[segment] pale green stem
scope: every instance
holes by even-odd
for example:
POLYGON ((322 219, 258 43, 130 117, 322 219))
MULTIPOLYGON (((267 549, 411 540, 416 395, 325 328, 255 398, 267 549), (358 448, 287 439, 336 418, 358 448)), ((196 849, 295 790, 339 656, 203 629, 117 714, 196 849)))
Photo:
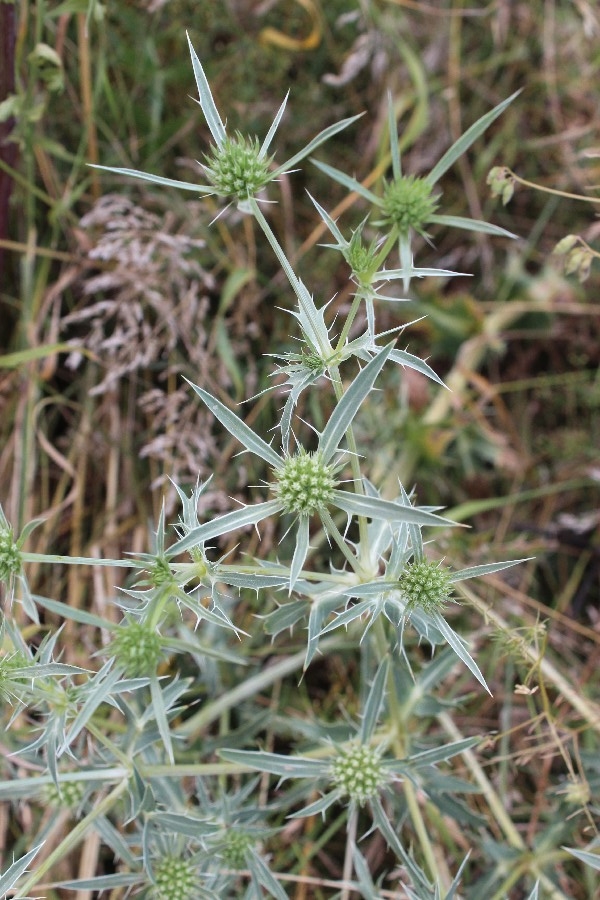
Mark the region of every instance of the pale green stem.
POLYGON ((360 573, 360 563, 350 549, 328 511, 326 509, 319 512, 322 522, 328 535, 331 536, 355 572, 360 573))
MULTIPOLYGON (((443 889, 444 885, 440 883, 441 875, 435 854, 417 798, 416 791, 411 781, 407 778, 401 783, 412 823, 416 834, 431 878, 443 889)), ((397 758, 401 759, 409 754, 409 744, 405 730, 405 718, 391 669, 388 678, 388 686, 387 701, 389 709, 389 721, 394 725, 394 735, 392 744, 397 758)), ((373 627, 373 631, 377 652, 381 658, 389 652, 389 644, 381 617, 378 617, 373 627)))

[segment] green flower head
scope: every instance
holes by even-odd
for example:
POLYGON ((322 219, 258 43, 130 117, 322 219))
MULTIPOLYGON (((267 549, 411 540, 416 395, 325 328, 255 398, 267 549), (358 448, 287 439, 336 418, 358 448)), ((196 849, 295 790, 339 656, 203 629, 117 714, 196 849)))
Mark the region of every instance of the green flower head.
POLYGON ((352 801, 362 806, 369 800, 374 798, 379 794, 381 789, 389 780, 389 776, 382 764, 379 752, 367 745, 360 743, 356 743, 342 751, 331 765, 331 776, 338 789, 352 801))
POLYGON ((308 516, 317 511, 326 509, 333 499, 333 492, 337 485, 335 478, 335 466, 324 462, 321 452, 310 453, 301 448, 296 454, 286 456, 280 468, 275 470, 276 481, 273 490, 281 502, 284 512, 308 516))
POLYGON ((272 179, 269 170, 272 158, 262 154, 258 139, 246 137, 237 131, 234 137, 226 137, 220 146, 211 148, 211 153, 205 157, 207 163, 205 170, 209 180, 218 195, 235 198, 239 201, 244 201, 258 193, 272 179))
POLYGON ((400 235, 408 235, 411 229, 422 235, 426 234, 426 226, 438 207, 437 197, 432 194, 433 188, 432 184, 425 179, 410 175, 399 177, 385 186, 382 204, 382 210, 384 214, 383 223, 396 227, 400 235))
POLYGON ((439 611, 446 605, 452 594, 452 583, 449 570, 432 562, 424 560, 407 564, 400 577, 398 585, 407 598, 407 610, 420 609, 428 613, 439 611))
POLYGON ((157 900, 196 900, 198 895, 199 883, 195 866, 189 861, 180 857, 172 855, 166 855, 154 865, 154 895, 157 900))
POLYGON ((149 676, 155 674, 162 652, 161 637, 154 628, 144 623, 131 621, 119 627, 111 647, 111 651, 117 662, 123 666, 126 674, 131 677, 149 676))

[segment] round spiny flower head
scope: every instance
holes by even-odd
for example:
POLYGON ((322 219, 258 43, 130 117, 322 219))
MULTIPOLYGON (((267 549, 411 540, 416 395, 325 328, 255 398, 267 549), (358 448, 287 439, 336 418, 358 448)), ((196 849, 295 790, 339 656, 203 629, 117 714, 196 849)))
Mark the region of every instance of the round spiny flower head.
POLYGON ((210 154, 205 157, 207 161, 206 171, 208 179, 220 196, 233 196, 240 200, 246 200, 258 193, 270 180, 269 168, 272 158, 260 156, 260 146, 257 138, 248 138, 237 132, 234 138, 226 137, 220 148, 213 147, 210 154))
POLYGON ((382 765, 379 752, 367 745, 357 743, 343 750, 331 765, 331 777, 338 788, 354 802, 362 806, 370 799, 374 799, 389 779, 387 773, 382 765))
POLYGON ((189 861, 177 856, 166 855, 154 865, 154 895, 157 900, 196 900, 198 893, 199 885, 197 873, 194 865, 189 861))
POLYGON ((320 452, 310 453, 301 448, 296 454, 285 457, 282 466, 275 471, 277 481, 273 488, 285 511, 297 515, 310 515, 319 510, 326 508, 331 501, 337 482, 334 477, 335 467, 325 463, 320 452))
POLYGON ((397 227, 401 234, 408 234, 411 228, 421 234, 425 234, 425 226, 438 207, 437 198, 432 195, 432 185, 424 179, 414 176, 402 176, 385 186, 382 206, 385 216, 384 223, 397 227))
POLYGON ((160 636, 155 629, 143 623, 133 621, 119 627, 111 647, 112 653, 115 658, 124 668, 126 674, 131 677, 137 677, 153 675, 156 671, 161 655, 162 650, 160 636))
POLYGON ((223 861, 228 867, 236 870, 246 868, 246 852, 254 847, 255 842, 251 835, 244 831, 235 828, 228 831, 224 838, 221 853, 223 861))
POLYGON ((399 586, 407 598, 407 610, 418 608, 428 613, 440 611, 451 597, 452 593, 452 584, 449 570, 425 559, 407 564, 399 579, 399 586))
POLYGON ((46 785, 44 790, 45 800, 48 806, 57 808, 72 809, 79 805, 83 798, 85 792, 83 784, 77 781, 64 781, 58 786, 53 783, 46 785))
POLYGON ((0 582, 6 582, 21 572, 21 555, 17 544, 14 542, 12 528, 0 528, 0 582))

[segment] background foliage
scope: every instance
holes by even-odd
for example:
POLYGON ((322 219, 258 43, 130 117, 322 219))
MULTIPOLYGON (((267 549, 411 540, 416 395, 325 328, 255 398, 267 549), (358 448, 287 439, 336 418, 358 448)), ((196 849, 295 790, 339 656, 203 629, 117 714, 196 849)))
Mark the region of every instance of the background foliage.
MULTIPOLYGON (((369 185, 388 167, 387 91, 400 107, 400 139, 405 171, 424 174, 468 125, 519 88, 520 97, 442 181, 445 212, 491 220, 520 235, 514 243, 442 229, 419 247, 419 263, 473 273, 473 278, 423 281, 416 301, 387 308, 379 329, 419 319, 406 333, 409 350, 424 357, 453 390, 446 393, 410 370, 385 370, 377 399, 358 420, 360 445, 372 452, 372 478, 393 494, 398 479, 418 486, 419 503, 449 506, 449 516, 472 527, 443 538, 438 552, 466 564, 531 555, 533 561, 482 582, 456 618, 472 640, 494 697, 477 694, 463 673, 451 692, 464 698, 452 719, 462 734, 492 733, 481 761, 530 853, 586 846, 597 834, 599 718, 585 717, 574 696, 598 703, 600 347, 596 262, 582 284, 551 251, 569 233, 597 248, 596 204, 559 195, 560 191, 595 198, 600 181, 597 109, 600 15, 587 0, 430 4, 418 0, 233 2, 46 3, 0 3, 3 60, 0 165, 0 500, 16 534, 35 517, 43 522, 27 539, 27 551, 113 559, 148 551, 148 524, 158 521, 164 499, 169 522, 178 516, 178 496, 169 478, 188 488, 214 474, 204 501, 213 514, 226 511, 262 478, 251 456, 231 462, 239 447, 192 395, 182 375, 224 401, 256 395, 272 382, 274 344, 291 350, 288 288, 262 236, 232 207, 215 219, 219 206, 103 175, 85 163, 139 168, 177 179, 195 178, 209 134, 194 94, 184 34, 187 28, 228 126, 264 136, 288 86, 292 97, 278 139, 278 159, 285 159, 333 121, 365 111, 363 118, 319 149, 317 156, 369 185), (507 207, 491 195, 485 181, 492 166, 506 166, 532 186, 518 184, 507 207), (549 680, 541 665, 542 651, 561 678, 549 680), (508 652, 525 635, 530 656, 508 652), (478 604, 489 604, 495 616, 483 618, 478 604)), ((362 221, 358 201, 308 163, 284 179, 269 221, 298 270, 310 273, 310 288, 342 313, 348 306, 347 268, 339 256, 316 246, 329 240, 305 188, 350 228, 362 221)), ((329 723, 358 706, 357 656, 340 648, 310 666, 299 690, 297 670, 272 685, 258 703, 280 717, 317 715, 329 723)), ((343 852, 316 816, 275 846, 273 869, 296 876, 298 896, 334 896, 326 885, 340 877, 343 852)), ((26 570, 32 591, 116 623, 115 589, 127 585, 125 570, 31 565, 26 570)), ((30 849, 29 835, 47 830, 46 857, 73 826, 65 809, 51 826, 48 799, 30 798, 2 808, 3 869, 30 849)), ((109 874, 114 864, 93 832, 51 869, 52 882, 109 874)), ((68 622, 62 663, 87 667, 96 648, 92 626, 68 622)), ((586 867, 565 858, 557 876, 565 896, 593 897, 594 882, 586 867)), ((245 651, 258 672, 267 656, 290 657, 303 647, 297 636, 268 645, 255 634, 245 651)), ((282 402, 270 393, 240 409, 248 424, 265 435, 282 402)), ((49 609, 38 626, 16 611, 23 639, 35 648, 62 623, 49 609)), ((232 689, 240 675, 206 666, 204 689, 213 698, 232 689)), ((444 851, 454 872, 464 855, 461 834, 448 826, 444 851)), ((235 623, 253 634, 257 602, 249 592, 235 623)), ((259 557, 275 553, 268 522, 248 549, 259 557)), ((386 871, 385 846, 371 842, 371 872, 386 871)), ((3 779, 18 776, 6 743, 3 779)), ((524 878, 509 896, 527 896, 533 885, 524 878)), ((318 427, 321 409, 299 410, 318 427)), ((49 886, 47 896, 67 895, 49 886)))

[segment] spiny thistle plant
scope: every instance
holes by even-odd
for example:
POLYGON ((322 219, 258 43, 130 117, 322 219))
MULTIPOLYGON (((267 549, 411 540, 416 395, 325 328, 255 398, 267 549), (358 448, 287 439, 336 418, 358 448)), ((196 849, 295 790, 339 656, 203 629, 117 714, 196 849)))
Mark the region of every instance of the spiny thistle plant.
POLYGON ((188 42, 199 98, 213 141, 200 165, 205 181, 196 185, 125 168, 98 167, 108 172, 233 203, 262 230, 289 283, 296 304, 290 311, 299 344, 298 352, 273 352, 288 394, 273 437, 267 441, 224 402, 191 381, 191 394, 265 471, 256 501, 212 518, 203 503, 207 484, 176 488, 183 511, 172 533, 161 514, 149 552, 115 560, 42 556, 23 549, 31 526, 17 539, 4 516, 0 517, 0 579, 29 618, 57 616, 96 635, 97 645, 87 670, 60 663, 62 632, 50 633, 34 652, 8 615, 1 637, 0 692, 12 709, 15 748, 7 760, 20 777, 0 782, 0 797, 22 802, 36 797, 63 808, 75 823, 57 843, 48 818, 0 879, 0 893, 29 897, 90 831, 96 833, 114 870, 60 883, 63 890, 132 892, 156 900, 289 897, 293 879, 301 881, 307 848, 285 852, 288 829, 319 815, 325 821, 332 854, 339 854, 342 880, 315 888, 311 896, 379 898, 384 895, 425 899, 457 897, 463 885, 471 897, 508 896, 518 880, 519 890, 564 900, 552 855, 536 854, 506 824, 502 804, 475 757, 480 737, 460 734, 450 715, 461 697, 441 687, 457 671, 489 690, 467 640, 453 629, 448 617, 457 583, 513 566, 518 560, 462 568, 440 559, 424 537, 453 525, 437 508, 419 506, 409 488, 399 483, 395 497, 384 497, 369 477, 369 457, 361 453, 354 426, 386 365, 413 369, 440 385, 441 379, 426 362, 394 345, 398 329, 377 333, 377 305, 402 301, 387 291, 399 282, 405 296, 415 279, 459 274, 413 264, 417 238, 443 225, 510 239, 508 232, 488 223, 444 214, 440 179, 507 108, 509 97, 471 126, 424 177, 402 173, 393 100, 389 98, 390 178, 373 191, 340 170, 313 159, 321 171, 359 197, 366 207, 363 223, 347 233, 315 199, 314 206, 350 269, 353 297, 346 317, 332 318, 328 303, 318 304, 285 255, 264 211, 266 200, 274 201, 278 179, 357 117, 331 125, 281 165, 269 151, 286 107, 286 96, 262 144, 254 135, 228 134, 197 55, 188 42), (259 697, 290 675, 299 682, 319 653, 324 658, 333 651, 356 653, 361 679, 354 707, 336 720, 278 714, 259 697), (25 571, 29 563, 125 567, 133 577, 115 602, 119 622, 28 591, 25 571), (282 545, 279 559, 254 559, 246 553, 248 527, 257 528, 274 519, 282 545), (467 860, 453 873, 440 863, 452 829, 462 830, 461 847, 473 842, 477 866, 467 860), (325 421, 319 430, 296 415, 299 397, 312 391, 325 421), (373 874, 360 845, 377 832, 386 862, 373 874), (291 632, 300 649, 278 650, 280 637, 291 632), (247 597, 260 596, 260 615, 249 619, 247 597), (228 556, 217 552, 235 532, 237 545, 228 556), (483 792, 476 809, 464 800, 475 791, 483 792), (431 645, 433 656, 427 662, 419 645, 431 645), (274 662, 262 664, 270 642, 274 662), (52 850, 35 860, 47 840, 52 850))

